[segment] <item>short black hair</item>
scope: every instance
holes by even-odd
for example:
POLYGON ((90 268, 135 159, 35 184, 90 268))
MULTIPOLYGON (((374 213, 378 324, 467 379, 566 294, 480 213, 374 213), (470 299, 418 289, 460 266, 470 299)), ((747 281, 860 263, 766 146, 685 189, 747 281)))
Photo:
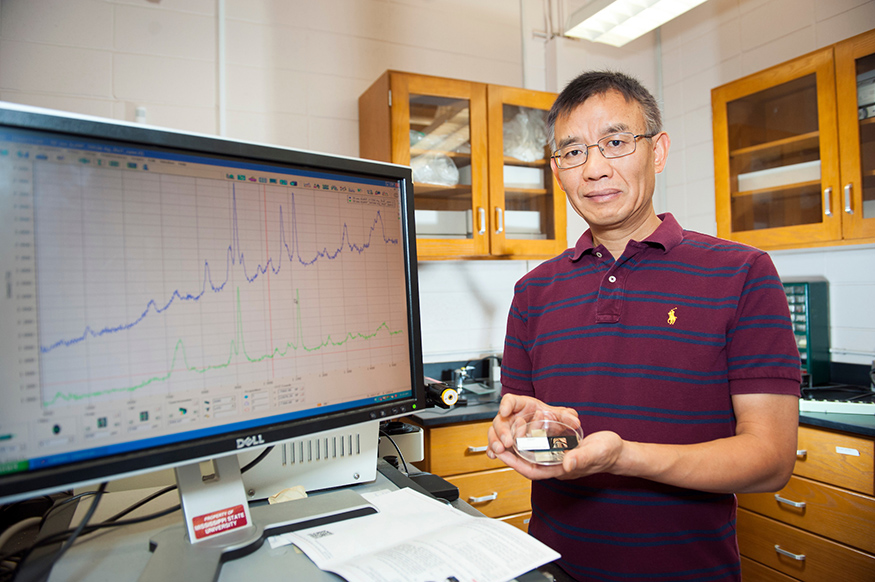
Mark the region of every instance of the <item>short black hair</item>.
POLYGON ((611 91, 617 91, 628 101, 635 101, 641 105, 646 125, 645 132, 649 135, 659 133, 662 129, 662 122, 660 110, 655 98, 638 80, 621 72, 607 70, 605 71, 592 71, 583 73, 567 84, 555 101, 547 117, 547 123, 549 130, 549 143, 555 149, 555 123, 560 116, 570 114, 575 108, 594 96, 602 95, 611 91))

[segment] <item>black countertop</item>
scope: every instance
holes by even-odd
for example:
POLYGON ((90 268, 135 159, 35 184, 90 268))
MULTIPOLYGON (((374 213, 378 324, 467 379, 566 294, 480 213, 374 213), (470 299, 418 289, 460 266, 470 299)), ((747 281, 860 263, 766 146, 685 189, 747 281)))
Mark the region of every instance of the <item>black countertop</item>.
MULTIPOLYGON (((471 393, 463 393, 466 397, 468 402, 467 406, 455 406, 449 409, 431 408, 408 417, 425 428, 431 428, 451 424, 468 422, 490 420, 496 416, 498 410, 499 390, 490 393, 480 395, 471 393)), ((805 412, 800 414, 799 424, 805 426, 812 426, 851 433, 862 436, 875 437, 875 415, 805 412)))

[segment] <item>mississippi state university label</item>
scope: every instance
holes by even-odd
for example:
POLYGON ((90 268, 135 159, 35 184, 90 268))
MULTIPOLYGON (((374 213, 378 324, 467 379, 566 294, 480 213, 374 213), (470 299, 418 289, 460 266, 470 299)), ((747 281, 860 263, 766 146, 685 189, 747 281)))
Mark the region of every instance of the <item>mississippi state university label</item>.
POLYGON ((201 516, 197 516, 192 519, 193 528, 197 539, 201 539, 248 525, 245 511, 243 505, 238 506, 209 513, 201 516))

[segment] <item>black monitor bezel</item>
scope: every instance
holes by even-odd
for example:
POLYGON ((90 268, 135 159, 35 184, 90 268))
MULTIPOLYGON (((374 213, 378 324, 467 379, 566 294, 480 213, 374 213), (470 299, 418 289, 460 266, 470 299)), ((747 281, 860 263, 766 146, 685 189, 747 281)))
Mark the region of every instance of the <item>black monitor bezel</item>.
POLYGON ((84 484, 176 466, 190 462, 243 452, 237 446, 237 439, 258 435, 261 439, 249 439, 265 445, 271 445, 308 434, 366 422, 398 417, 425 408, 427 400, 422 365, 421 333, 414 219, 412 174, 409 167, 314 152, 153 127, 0 103, 0 126, 117 143, 137 147, 148 147, 215 158, 232 158, 248 162, 287 165, 297 170, 349 174, 364 178, 399 181, 401 194, 402 242, 404 254, 408 303, 409 350, 412 396, 355 408, 285 421, 278 425, 243 430, 99 458, 0 476, 0 499, 15 499, 67 489, 84 484))

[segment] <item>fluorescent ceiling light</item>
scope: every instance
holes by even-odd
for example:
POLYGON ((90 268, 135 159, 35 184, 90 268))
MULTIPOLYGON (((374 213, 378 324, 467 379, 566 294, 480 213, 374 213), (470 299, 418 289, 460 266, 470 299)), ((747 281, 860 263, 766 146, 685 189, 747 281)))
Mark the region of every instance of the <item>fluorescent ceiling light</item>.
POLYGON ((679 15, 702 3, 707 0, 591 0, 591 2, 575 12, 567 21, 565 35, 621 47, 630 41, 658 27, 679 15))

